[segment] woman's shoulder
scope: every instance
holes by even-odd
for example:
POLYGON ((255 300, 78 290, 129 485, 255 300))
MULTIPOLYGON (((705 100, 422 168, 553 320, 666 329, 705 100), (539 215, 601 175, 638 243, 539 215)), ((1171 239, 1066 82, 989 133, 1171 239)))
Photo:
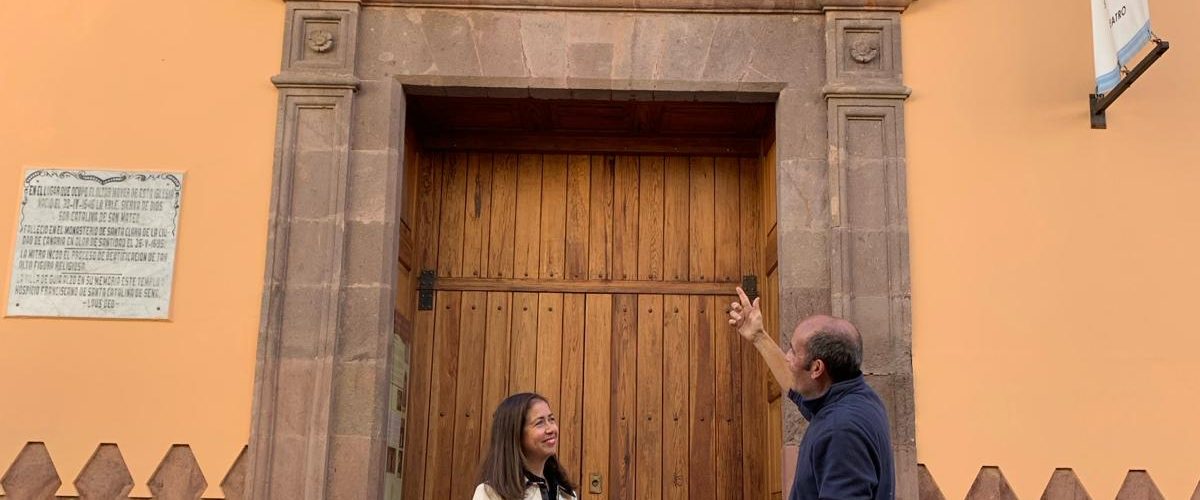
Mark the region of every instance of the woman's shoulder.
POLYGON ((476 488, 472 497, 472 500, 501 500, 501 498, 490 486, 485 483, 480 483, 476 488))

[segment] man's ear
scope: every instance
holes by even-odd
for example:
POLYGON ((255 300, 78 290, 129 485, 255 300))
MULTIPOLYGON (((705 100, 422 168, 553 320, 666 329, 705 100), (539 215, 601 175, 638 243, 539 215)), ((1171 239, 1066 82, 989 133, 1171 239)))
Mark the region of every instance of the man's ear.
POLYGON ((826 367, 823 359, 817 358, 812 361, 809 372, 812 379, 818 379, 826 373, 826 367))

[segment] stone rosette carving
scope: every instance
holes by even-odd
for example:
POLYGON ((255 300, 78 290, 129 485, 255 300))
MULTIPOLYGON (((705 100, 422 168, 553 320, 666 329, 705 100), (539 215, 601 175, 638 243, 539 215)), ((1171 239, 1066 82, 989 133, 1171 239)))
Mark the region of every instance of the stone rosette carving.
POLYGON ((849 50, 852 59, 861 64, 867 64, 874 60, 878 57, 879 49, 879 43, 877 39, 860 38, 855 39, 850 43, 849 50))
POLYGON ((327 52, 333 48, 335 40, 334 36, 331 32, 323 30, 317 30, 309 33, 306 39, 307 47, 311 50, 318 53, 323 53, 327 52))

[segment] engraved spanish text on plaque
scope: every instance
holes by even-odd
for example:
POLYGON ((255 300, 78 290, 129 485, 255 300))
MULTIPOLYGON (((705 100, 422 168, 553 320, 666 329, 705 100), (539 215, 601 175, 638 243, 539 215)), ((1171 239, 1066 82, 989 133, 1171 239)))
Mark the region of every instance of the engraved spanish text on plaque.
POLYGON ((169 313, 183 177, 183 173, 128 172, 44 169, 29 169, 25 173, 7 307, 8 316, 156 319, 166 319, 169 313))

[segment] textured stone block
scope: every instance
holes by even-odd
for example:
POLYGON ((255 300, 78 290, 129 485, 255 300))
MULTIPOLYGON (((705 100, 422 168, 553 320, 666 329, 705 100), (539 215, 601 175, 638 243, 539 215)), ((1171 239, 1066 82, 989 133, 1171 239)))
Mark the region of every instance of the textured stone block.
POLYGON ((38 442, 29 442, 23 447, 11 465, 0 479, 0 484, 9 499, 39 499, 52 498, 62 483, 56 469, 44 443, 38 442))
POLYGON ((356 361, 352 362, 339 362, 334 365, 334 391, 335 395, 332 423, 332 433, 338 436, 353 436, 368 438, 374 436, 375 423, 384 421, 386 404, 382 404, 379 399, 386 402, 388 395, 381 390, 383 361, 356 361))
POLYGON ((395 125, 398 121, 398 115, 403 115, 393 110, 393 101, 396 97, 393 93, 393 88, 396 84, 392 79, 365 80, 360 83, 359 89, 354 96, 354 105, 353 122, 351 128, 351 150, 384 150, 394 146, 397 139, 392 136, 397 132, 395 125))
POLYGON ((565 12, 548 12, 546 13, 530 13, 520 17, 520 32, 524 57, 530 77, 543 77, 564 78, 566 74, 566 63, 564 47, 566 46, 565 27, 565 12))
POLYGON ((279 360, 278 375, 281 380, 285 380, 289 383, 279 385, 275 403, 275 433, 281 435, 302 436, 308 433, 312 414, 313 398, 318 396, 315 392, 318 366, 319 362, 312 359, 284 359, 279 360))
MULTIPOLYGON (((818 90, 802 87, 796 88, 790 87, 779 93, 779 98, 776 104, 776 153, 780 161, 795 159, 807 159, 828 162, 827 110, 826 103, 818 90)), ((755 91, 761 87, 743 81, 738 87, 744 91, 755 91)), ((763 84, 769 89, 771 84, 763 84)))
POLYGON ((712 43, 708 50, 705 63, 701 74, 704 80, 738 82, 748 72, 755 38, 757 34, 752 31, 763 22, 761 18, 745 16, 719 16, 716 21, 712 43))
POLYGON ((127 498, 134 485, 133 479, 123 458, 116 444, 105 443, 100 445, 83 468, 74 484, 81 500, 112 500, 122 498, 127 498))
POLYGON ((1072 469, 1062 468, 1057 468, 1053 473, 1050 480, 1041 496, 1041 500, 1091 500, 1090 496, 1072 469))
POLYGON ((785 227, 781 224, 779 228, 779 271, 781 287, 786 288, 795 284, 808 288, 830 286, 829 251, 828 232, 785 227))
POLYGON ((173 445, 155 471, 147 484, 154 498, 162 500, 198 500, 207 488, 207 483, 191 450, 188 445, 173 445))
POLYGON ((360 28, 360 35, 364 47, 375 48, 361 53, 356 66, 359 75, 365 79, 379 79, 390 75, 405 74, 416 75, 425 74, 434 68, 434 61, 429 44, 421 27, 420 18, 415 11, 384 8, 369 8, 364 10, 360 28))
POLYGON ((777 195, 779 213, 786 215, 780 221, 785 227, 812 230, 826 230, 830 224, 830 204, 827 160, 821 159, 803 159, 789 158, 779 160, 777 167, 777 195))
POLYGON ((925 464, 918 464, 918 500, 945 500, 945 497, 934 479, 925 464))
POLYGON ((420 26, 423 31, 436 67, 441 74, 454 75, 481 75, 480 55, 473 37, 470 23, 465 12, 439 9, 433 9, 422 12, 420 26))
POLYGON ((849 230, 838 230, 845 238, 838 238, 843 246, 839 251, 847 253, 841 257, 848 260, 846 291, 860 297, 867 296, 887 297, 889 290, 889 284, 893 278, 890 274, 889 259, 890 248, 889 243, 890 234, 880 231, 860 230, 856 227, 849 230))
POLYGON ((355 500, 382 497, 382 481, 372 481, 372 476, 377 476, 382 468, 378 463, 383 454, 382 450, 375 451, 375 441, 366 437, 337 435, 332 437, 330 445, 330 461, 334 467, 327 489, 327 498, 333 500, 355 500))
POLYGON ((350 221, 346 223, 345 244, 346 264, 344 269, 343 282, 348 285, 378 285, 390 283, 395 272, 395 261, 388 257, 395 252, 396 229, 394 225, 380 221, 364 222, 350 221))
POLYGON ((990 466, 984 466, 981 469, 966 496, 966 500, 1017 500, 1017 497, 1001 471, 998 467, 990 466))
POLYGON ((694 81, 699 80, 702 73, 715 32, 716 16, 667 16, 665 23, 665 39, 662 46, 661 57, 657 64, 657 72, 653 75, 656 79, 694 81))
POLYGON ((337 360, 341 362, 380 361, 385 360, 386 346, 381 349, 381 343, 389 337, 391 323, 391 288, 381 285, 357 286, 342 288, 341 300, 340 322, 337 360))
POLYGON ((286 282, 290 285, 300 285, 321 286, 330 282, 332 268, 337 262, 337 256, 341 254, 341 249, 334 246, 337 226, 333 221, 313 221, 297 220, 289 224, 286 282))
POLYGON ((306 444, 309 439, 304 435, 276 432, 272 440, 272 466, 270 470, 270 477, 263 482, 270 485, 270 498, 291 499, 298 499, 305 498, 304 492, 308 469, 307 464, 307 449, 306 444))
POLYGON ((1130 470, 1120 488, 1116 497, 1117 500, 1164 500, 1163 496, 1149 475, 1146 470, 1130 470))
POLYGON ((396 149, 386 150, 352 151, 350 161, 350 171, 348 177, 348 191, 356 194, 347 199, 346 219, 354 221, 367 222, 382 222, 386 220, 387 212, 391 207, 388 201, 394 180, 393 176, 398 176, 400 169, 400 155, 396 149))
POLYGON ((247 448, 244 447, 239 453, 220 484, 222 492, 225 494, 225 500, 245 500, 247 497, 245 493, 246 479, 246 475, 248 466, 247 461, 247 448))
POLYGON ((320 348, 319 343, 322 331, 326 328, 325 319, 330 312, 328 299, 332 289, 326 286, 288 286, 282 303, 280 330, 280 356, 284 358, 310 359, 316 357, 320 348))
POLYGON ((613 71, 614 49, 613 44, 601 43, 575 43, 567 46, 567 72, 568 82, 576 78, 611 79, 613 71))
POLYGON ((881 230, 887 227, 889 220, 895 217, 890 210, 893 204, 889 194, 893 188, 889 183, 888 169, 882 160, 875 161, 847 161, 842 163, 842 171, 844 175, 843 191, 845 199, 845 223, 857 229, 881 230))
POLYGON ((481 65, 481 74, 492 76, 524 77, 529 75, 529 69, 525 61, 523 41, 521 35, 519 16, 509 12, 477 11, 469 15, 481 65))

